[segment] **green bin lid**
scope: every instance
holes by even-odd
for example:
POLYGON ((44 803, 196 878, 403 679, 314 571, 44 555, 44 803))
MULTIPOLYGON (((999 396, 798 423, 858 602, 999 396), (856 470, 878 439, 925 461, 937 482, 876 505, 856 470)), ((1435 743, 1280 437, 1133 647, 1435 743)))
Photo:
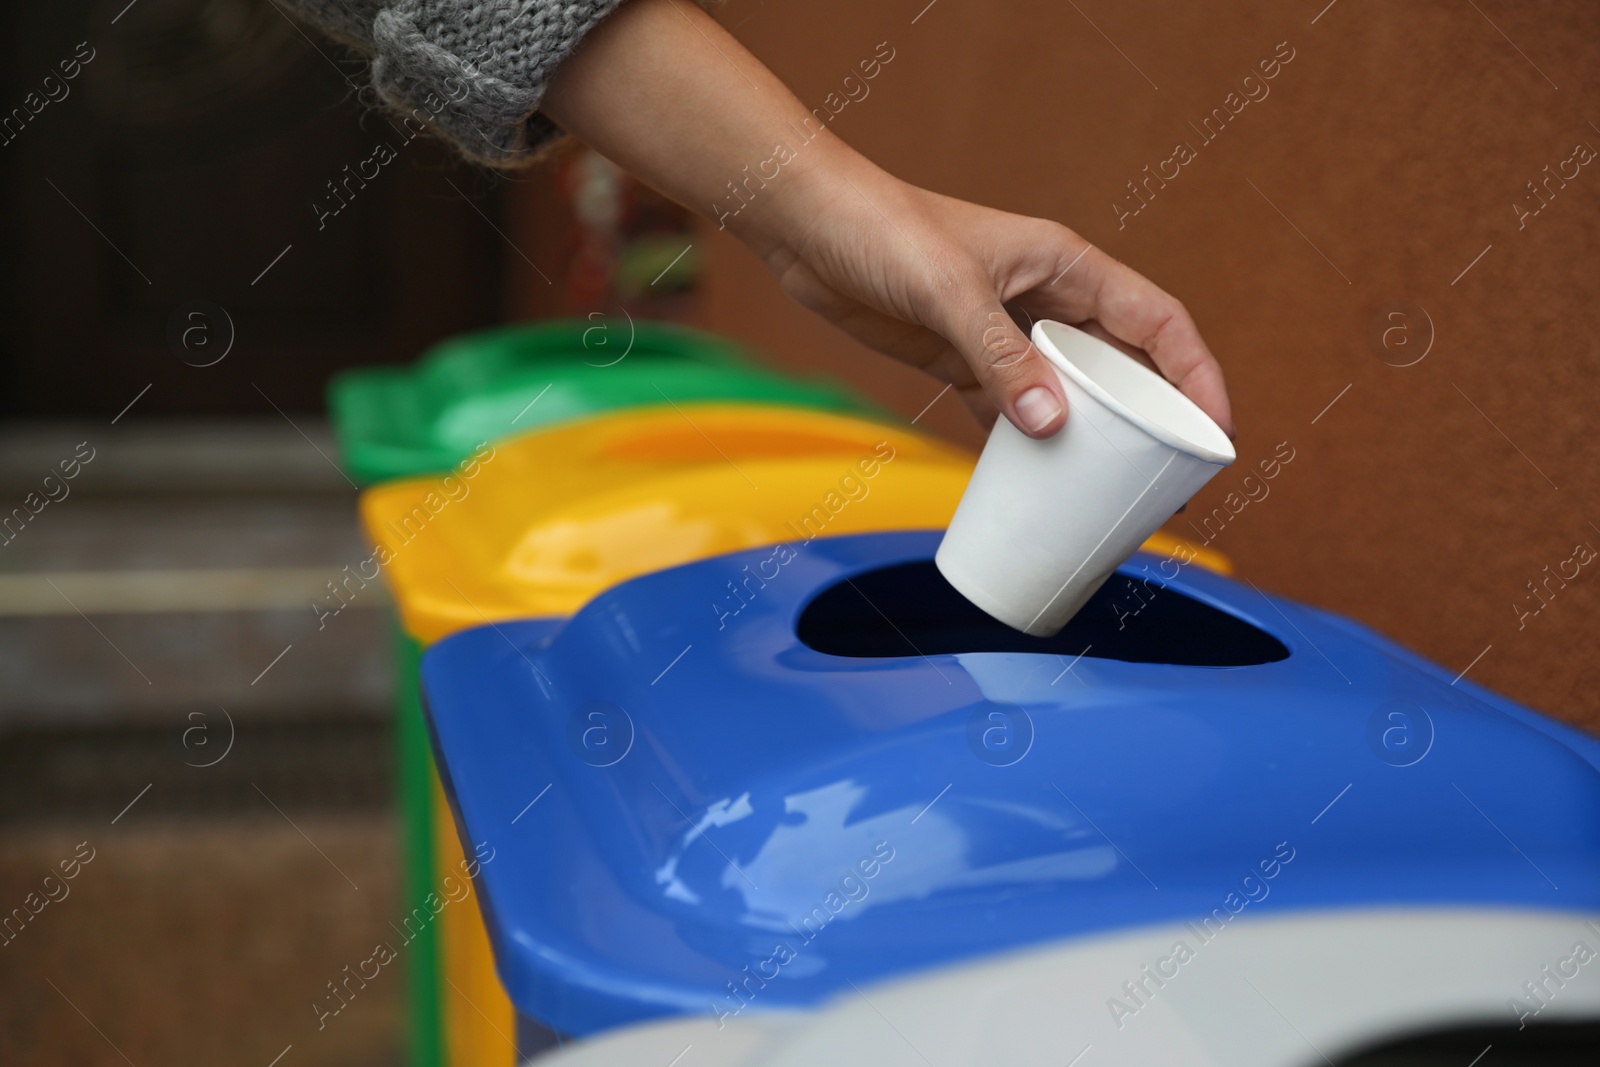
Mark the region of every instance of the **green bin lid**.
POLYGON ((661 322, 633 322, 630 335, 619 327, 578 319, 501 327, 448 339, 430 349, 412 366, 362 368, 340 373, 330 384, 327 398, 346 471, 361 485, 448 470, 484 441, 494 441, 615 408, 709 400, 744 400, 883 415, 881 410, 843 384, 820 379, 800 380, 756 367, 752 355, 711 334, 661 322))

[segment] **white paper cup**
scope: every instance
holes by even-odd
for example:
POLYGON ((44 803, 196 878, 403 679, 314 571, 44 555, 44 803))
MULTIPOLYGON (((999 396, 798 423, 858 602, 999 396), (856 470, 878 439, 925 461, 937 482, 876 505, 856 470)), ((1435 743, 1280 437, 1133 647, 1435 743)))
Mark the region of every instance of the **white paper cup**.
POLYGON ((1197 406, 1160 375, 1105 342, 1060 322, 1038 321, 1031 332, 1034 346, 1055 368, 1066 393, 1068 412, 1064 428, 1048 440, 1031 440, 1002 416, 997 420, 936 556, 936 566, 955 588, 985 612, 1016 629, 1038 636, 1055 635, 1149 535, 1237 455, 1225 433, 1197 406))

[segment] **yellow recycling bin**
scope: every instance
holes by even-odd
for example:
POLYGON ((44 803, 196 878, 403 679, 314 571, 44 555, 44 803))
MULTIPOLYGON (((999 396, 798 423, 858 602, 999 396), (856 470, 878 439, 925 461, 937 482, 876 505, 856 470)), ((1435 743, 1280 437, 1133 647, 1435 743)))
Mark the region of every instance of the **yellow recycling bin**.
MULTIPOLYGON (((797 550, 818 536, 946 526, 970 477, 974 456, 907 426, 804 408, 713 402, 617 411, 480 448, 447 475, 382 484, 363 493, 360 510, 408 633, 425 645, 462 629, 513 619, 570 615, 599 592, 635 576, 736 550, 782 542, 797 550)), ((451 1067, 516 1064, 517 1017, 494 972, 486 933, 476 907, 463 905, 438 910, 445 1058, 451 1067)), ((461 868, 463 855, 441 787, 434 781, 437 880, 461 868)), ((1227 560, 1213 552, 1194 548, 1196 564, 1227 573, 1227 560)), ((1167 555, 1182 542, 1159 533, 1145 547, 1167 555)))

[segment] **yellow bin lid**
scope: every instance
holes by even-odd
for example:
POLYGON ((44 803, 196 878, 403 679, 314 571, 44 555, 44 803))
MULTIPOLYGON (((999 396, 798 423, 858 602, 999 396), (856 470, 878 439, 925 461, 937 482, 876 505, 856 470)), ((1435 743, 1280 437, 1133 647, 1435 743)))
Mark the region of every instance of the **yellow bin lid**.
MULTIPOLYGON (((602 590, 632 577, 703 558, 766 544, 786 543, 796 549, 815 536, 946 527, 970 477, 974 456, 912 428, 811 409, 724 402, 626 409, 482 447, 448 474, 388 483, 365 491, 361 498, 362 518, 375 546, 373 562, 386 572, 407 632, 426 644, 465 628, 513 619, 570 615, 602 590)), ((1229 564, 1215 553, 1196 550, 1194 563, 1226 572, 1229 564)), ((1166 554, 1181 542, 1158 533, 1145 547, 1166 554)))

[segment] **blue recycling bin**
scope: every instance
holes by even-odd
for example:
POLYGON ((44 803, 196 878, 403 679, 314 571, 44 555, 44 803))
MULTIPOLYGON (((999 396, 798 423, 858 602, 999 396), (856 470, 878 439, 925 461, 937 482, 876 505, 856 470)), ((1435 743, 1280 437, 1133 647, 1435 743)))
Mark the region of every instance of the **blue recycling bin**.
POLYGON ((463 836, 493 854, 477 874, 499 971, 520 1013, 577 1036, 656 1016, 809 1007, 844 988, 1018 947, 1211 914, 1222 889, 1237 886, 1256 917, 1300 909, 1495 907, 1600 911, 1600 743, 1450 673, 1352 622, 1171 561, 1135 555, 1057 637, 1031 638, 991 620, 947 585, 932 564, 939 532, 864 534, 742 551, 647 575, 611 588, 568 620, 530 620, 461 632, 432 647, 422 672, 441 773, 463 836), (1295 891, 1254 897, 1249 888, 1293 860, 1295 891))

